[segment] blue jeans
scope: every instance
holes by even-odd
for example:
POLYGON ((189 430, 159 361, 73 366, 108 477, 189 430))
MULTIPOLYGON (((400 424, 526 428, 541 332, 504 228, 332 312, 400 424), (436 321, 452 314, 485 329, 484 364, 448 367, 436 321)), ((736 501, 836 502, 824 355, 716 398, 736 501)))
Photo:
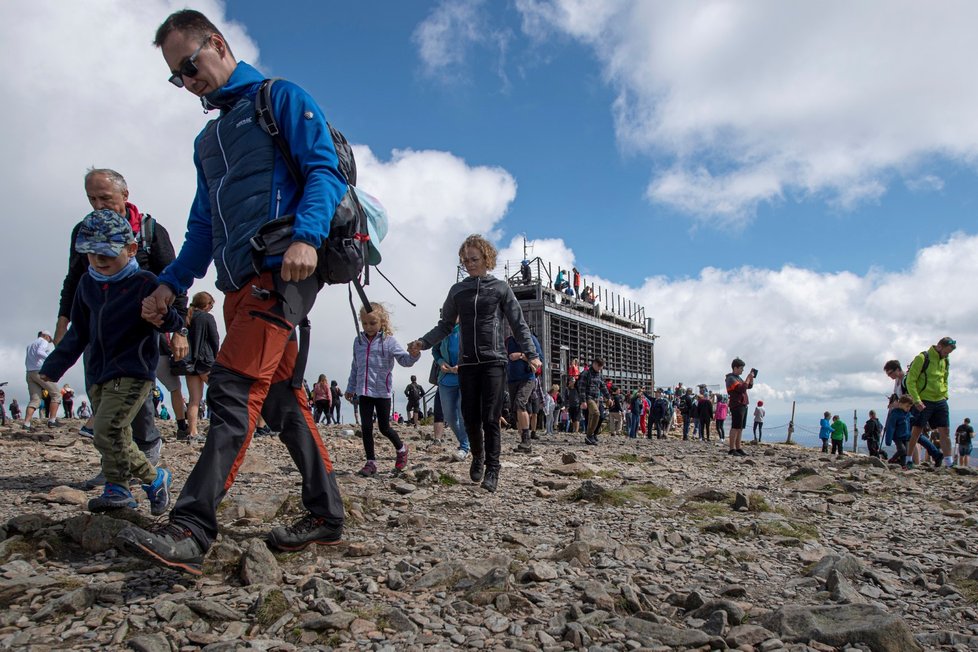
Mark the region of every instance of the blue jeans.
POLYGON ((452 429, 459 443, 460 448, 466 451, 470 449, 469 441, 461 415, 461 395, 459 386, 440 385, 438 390, 445 423, 452 429))
POLYGON ((640 422, 640 416, 632 414, 629 421, 628 432, 628 438, 637 438, 640 422))

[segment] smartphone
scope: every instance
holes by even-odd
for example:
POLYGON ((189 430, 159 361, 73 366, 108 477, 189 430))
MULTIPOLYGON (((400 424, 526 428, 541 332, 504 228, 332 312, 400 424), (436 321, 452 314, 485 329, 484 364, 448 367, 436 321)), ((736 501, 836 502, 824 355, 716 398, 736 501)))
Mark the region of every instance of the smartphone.
POLYGON ((751 373, 752 376, 756 378, 758 373, 758 371, 756 368, 752 368, 750 373, 751 373))

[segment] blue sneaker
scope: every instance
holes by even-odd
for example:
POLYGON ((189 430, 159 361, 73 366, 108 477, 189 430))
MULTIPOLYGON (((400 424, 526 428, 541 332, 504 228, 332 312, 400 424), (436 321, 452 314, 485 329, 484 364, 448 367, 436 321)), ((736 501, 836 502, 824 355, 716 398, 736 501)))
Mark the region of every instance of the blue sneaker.
POLYGON ((114 483, 106 482, 102 495, 98 497, 90 499, 88 503, 89 512, 100 513, 118 509, 136 509, 137 503, 128 488, 114 483))
POLYGON ((141 485, 147 495, 153 516, 159 516, 165 513, 169 505, 170 499, 170 495, 169 488, 172 482, 172 474, 167 470, 163 468, 157 468, 157 478, 150 485, 141 485))
POLYGON ((82 426, 79 430, 79 435, 86 438, 90 439, 94 439, 94 433, 93 429, 86 426, 82 426))

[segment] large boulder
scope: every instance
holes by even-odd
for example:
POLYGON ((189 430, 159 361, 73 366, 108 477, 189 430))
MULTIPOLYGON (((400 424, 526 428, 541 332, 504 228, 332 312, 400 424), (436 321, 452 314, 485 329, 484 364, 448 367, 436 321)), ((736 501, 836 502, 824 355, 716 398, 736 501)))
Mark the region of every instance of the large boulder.
POLYGON ((915 639, 912 632, 903 619, 875 605, 863 604, 817 606, 787 605, 776 611, 759 618, 760 625, 779 634, 782 641, 790 643, 806 643, 811 640, 840 648, 848 645, 863 644, 874 652, 917 652, 922 649, 915 639))

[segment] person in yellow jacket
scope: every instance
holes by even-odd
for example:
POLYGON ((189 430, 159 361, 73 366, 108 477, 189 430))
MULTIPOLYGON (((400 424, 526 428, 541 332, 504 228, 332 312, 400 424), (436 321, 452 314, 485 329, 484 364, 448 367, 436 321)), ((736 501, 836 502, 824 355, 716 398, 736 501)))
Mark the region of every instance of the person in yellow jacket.
POLYGON ((944 465, 950 467, 953 460, 952 446, 949 435, 948 381, 950 353, 956 349, 956 341, 950 337, 943 337, 934 345, 914 358, 906 374, 906 388, 914 403, 912 414, 912 428, 906 460, 908 468, 912 467, 912 457, 917 443, 924 428, 929 427, 939 433, 944 465))

